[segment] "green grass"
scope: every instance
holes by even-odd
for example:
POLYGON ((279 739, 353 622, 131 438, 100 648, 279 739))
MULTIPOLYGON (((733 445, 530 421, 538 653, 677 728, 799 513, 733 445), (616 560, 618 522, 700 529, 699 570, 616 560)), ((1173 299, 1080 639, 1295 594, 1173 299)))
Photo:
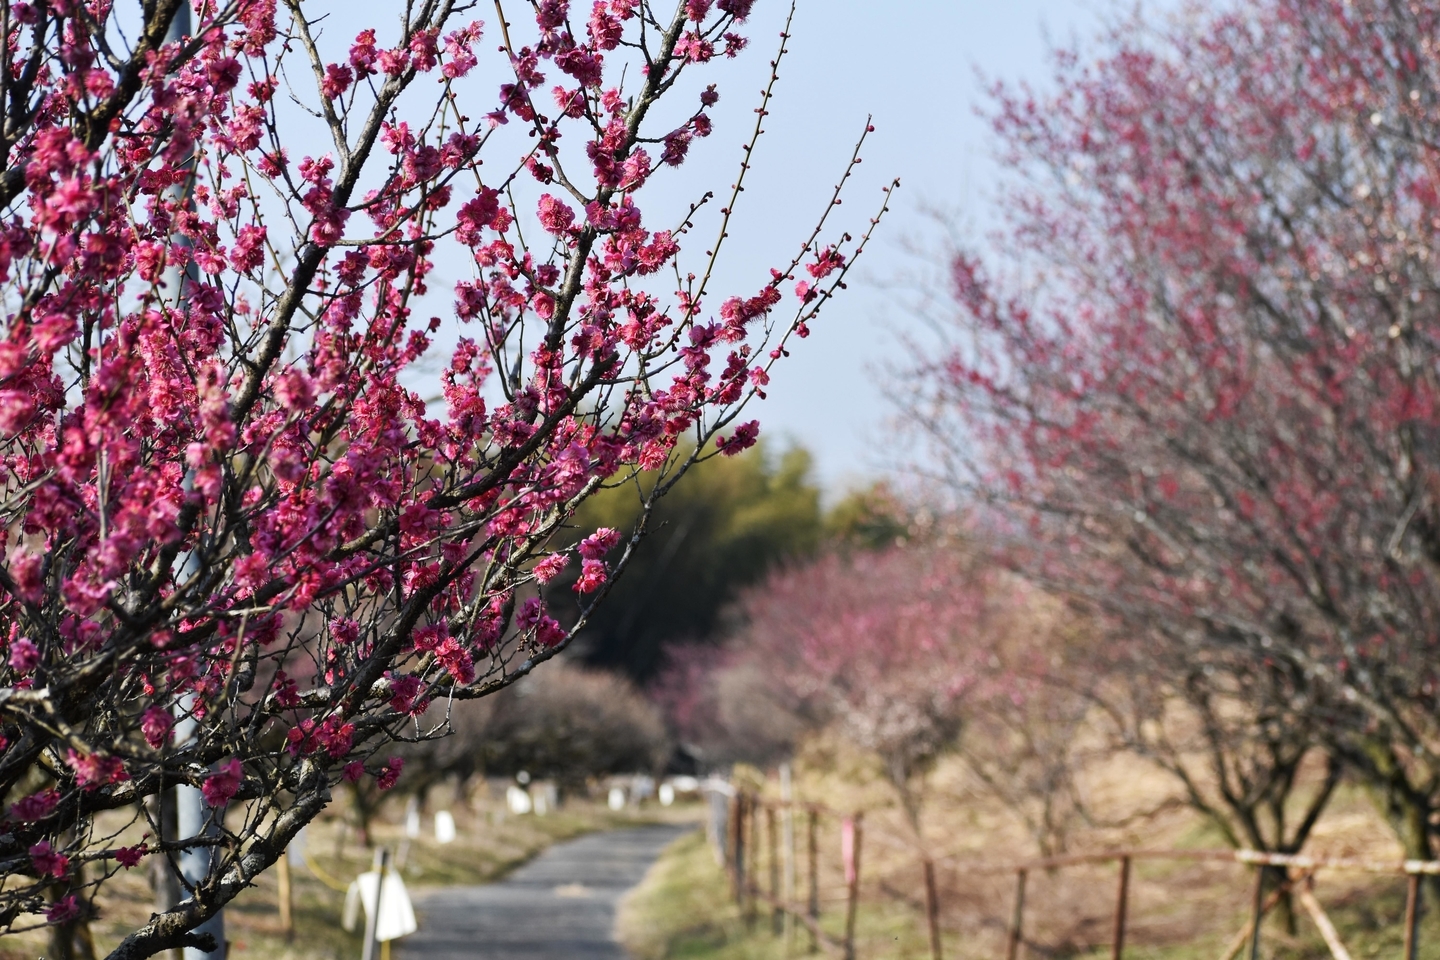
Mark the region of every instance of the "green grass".
POLYGON ((654 864, 640 885, 627 896, 621 906, 618 928, 622 942, 638 960, 665 958, 709 958, 716 960, 783 957, 783 944, 767 932, 763 937, 747 929, 747 921, 733 899, 727 877, 716 864, 705 837, 693 832, 674 842, 654 864))
MULTIPOLYGON (((797 929, 794 949, 787 953, 783 939, 773 933, 768 910, 761 903, 753 923, 734 901, 727 875, 718 867, 703 835, 689 834, 671 845, 622 904, 618 925, 620 939, 638 960, 771 960, 807 954, 808 938, 803 928, 797 929)), ((1133 881, 1148 888, 1146 896, 1133 900, 1126 960, 1218 960, 1234 934, 1246 925, 1244 897, 1238 894, 1224 905, 1214 904, 1218 922, 1212 930, 1177 936, 1166 920, 1174 908, 1189 911, 1205 907, 1209 891, 1189 891, 1183 877, 1172 877, 1165 864, 1139 864, 1133 881)), ((1348 878, 1321 875, 1315 892, 1354 960, 1401 957, 1403 936, 1404 883, 1396 878, 1348 878)), ((929 958, 929 947, 916 906, 867 886, 857 918, 857 957, 862 958, 929 958)), ((1315 926, 1296 903, 1296 933, 1290 936, 1277 920, 1268 920, 1262 934, 1261 957, 1265 960, 1327 960, 1331 957, 1315 926)), ((1035 943, 1024 952, 1030 960, 1095 960, 1110 957, 1108 917, 1101 917, 1091 930, 1098 943, 1035 943)), ((989 938, 983 943, 950 929, 942 938, 945 958, 989 958, 1003 955, 1003 939, 989 938)), ((1440 960, 1440 909, 1432 907, 1421 926, 1419 957, 1423 960, 1440 960)), ((840 934, 841 904, 835 903, 824 921, 827 930, 840 934)), ((1044 904, 1034 903, 1031 910, 1044 910, 1044 904)))
MULTIPOLYGON (((440 846, 427 836, 412 842, 402 874, 413 898, 440 887, 493 882, 534 857, 552 844, 589 832, 655 820, 663 811, 610 811, 602 805, 575 801, 543 817, 461 817, 461 836, 452 844, 440 846)), ((228 909, 230 916, 255 919, 230 933, 234 956, 282 960, 338 960, 360 956, 360 934, 343 932, 339 925, 345 894, 327 888, 303 866, 295 869, 295 936, 288 942, 280 932, 276 916, 277 890, 274 870, 267 872, 258 886, 239 897, 228 909)), ((370 868, 372 852, 352 842, 338 858, 326 842, 317 838, 312 847, 323 870, 345 881, 370 868)), ((396 850, 402 839, 398 825, 380 825, 376 831, 376 841, 396 850)), ((667 818, 687 815, 683 812, 664 811, 667 818)))
MULTIPOLYGON (((716 864, 712 851, 702 834, 692 833, 674 842, 622 903, 617 927, 622 943, 639 960, 775 960, 808 952, 808 932, 797 924, 793 951, 787 952, 784 938, 774 932, 770 911, 763 903, 757 904, 753 919, 734 901, 728 877, 716 864)), ((857 952, 864 957, 918 956, 927 942, 905 904, 877 901, 863 904, 857 915, 857 952)), ((822 920, 822 927, 838 939, 843 920, 840 904, 834 904, 822 920)))
MULTIPOLYGON (((662 819, 694 819, 693 811, 678 808, 612 812, 601 805, 576 800, 545 816, 502 817, 495 802, 478 811, 458 802, 453 809, 460 829, 456 842, 441 846, 428 833, 412 842, 402 874, 413 898, 438 887, 484 883, 497 879, 556 842, 591 831, 662 819)), ((360 933, 346 933, 339 927, 346 893, 329 887, 303 864, 292 867, 294 932, 288 938, 279 925, 277 871, 273 867, 226 907, 226 937, 236 960, 248 957, 279 960, 352 960, 360 955, 360 933)), ((104 957, 121 939, 149 918, 152 897, 143 868, 121 874, 108 886, 91 927, 98 957, 104 957)), ((339 815, 329 814, 308 830, 311 859, 329 876, 345 884, 370 867, 373 853, 356 842, 339 815)), ((0 960, 32 960, 45 954, 45 930, 6 935, 0 942, 0 960)), ((374 841, 396 851, 404 838, 400 825, 378 821, 373 827, 374 841)))

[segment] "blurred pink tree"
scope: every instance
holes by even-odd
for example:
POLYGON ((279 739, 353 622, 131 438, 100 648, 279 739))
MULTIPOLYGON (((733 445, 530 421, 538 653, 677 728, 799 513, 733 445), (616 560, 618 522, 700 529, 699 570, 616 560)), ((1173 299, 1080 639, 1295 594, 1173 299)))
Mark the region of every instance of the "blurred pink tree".
POLYGON ((1200 706, 1242 702, 1254 722, 1217 728, 1225 751, 1252 744, 1248 757, 1219 754, 1232 807, 1265 821, 1236 827, 1236 837, 1289 849, 1302 844, 1319 808, 1295 810, 1284 803, 1300 761, 1317 744, 1373 786, 1411 857, 1431 860, 1440 801, 1440 483, 1440 292, 1434 255, 1440 231, 1440 65, 1434 44, 1440 10, 1368 0, 1267 0, 1178 19, 1164 28, 1128 21, 1098 58, 1061 54, 1055 95, 999 89, 993 117, 1008 159, 1027 175, 1007 196, 1008 222, 993 241, 1006 269, 963 251, 953 261, 954 326, 950 349, 917 357, 917 412, 952 483, 988 511, 989 529, 1007 544, 1010 564, 1105 619, 1144 671, 1200 706))
MULTIPOLYGON (((796 720, 796 732, 830 726, 849 742, 878 758, 911 823, 918 828, 926 776, 941 756, 954 749, 967 715, 982 698, 1018 692, 1010 675, 991 667, 1013 609, 1001 585, 958 550, 911 546, 875 552, 831 553, 806 566, 779 572, 744 595, 737 611, 744 623, 717 664, 682 663, 675 676, 709 665, 710 669, 691 679, 702 692, 731 672, 743 676, 752 696, 764 693, 796 720)), ((726 710, 725 702, 710 707, 701 696, 678 706, 701 718, 726 710)))

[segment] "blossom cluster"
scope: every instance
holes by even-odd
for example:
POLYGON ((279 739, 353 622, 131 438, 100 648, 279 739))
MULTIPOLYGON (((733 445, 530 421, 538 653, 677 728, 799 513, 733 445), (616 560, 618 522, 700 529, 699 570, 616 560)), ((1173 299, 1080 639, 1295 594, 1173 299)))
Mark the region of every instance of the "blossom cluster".
MULTIPOLYGON (((738 417, 864 245, 843 232, 827 245, 817 229, 758 289, 720 299, 710 273, 681 270, 681 242, 700 220, 658 226, 642 214, 645 184, 671 173, 712 129, 717 86, 705 86, 678 126, 659 126, 654 104, 688 90, 679 77, 740 52, 753 0, 679 3, 670 17, 642 0, 541 0, 529 24, 452 22, 451 4, 413 9, 393 36, 366 27, 330 49, 337 26, 291 3, 287 20, 273 0, 198 3, 188 36, 166 36, 179 0, 159 0, 125 58, 110 50, 114 14, 108 3, 13 4, 4 98, 17 109, 0 150, 0 280, 6 284, 0 347, 0 503, 0 684, 0 793, 8 796, 0 853, 32 879, 0 892, 0 909, 39 910, 41 887, 64 875, 74 889, 50 908, 52 923, 82 914, 96 886, 85 865, 134 862, 150 848, 89 844, 91 820, 179 782, 199 788, 218 825, 227 805, 247 804, 241 833, 279 851, 344 778, 394 785, 402 767, 383 747, 392 736, 443 734, 429 710, 443 698, 483 696, 561 650, 574 630, 552 611, 546 585, 573 559, 583 608, 600 600, 634 544, 618 530, 596 530, 568 551, 550 545, 589 493, 641 470, 675 471, 705 451, 736 452, 756 442, 757 423, 738 417), (506 83, 486 89, 478 69, 486 43, 498 44, 506 83), (805 269, 825 290, 786 305, 780 288, 805 269), (292 94, 317 119, 300 139, 289 132, 292 94), (438 398, 417 386, 438 366, 438 398), (285 88, 308 73, 312 91, 285 88)), ((269 863, 239 843, 218 857, 181 925, 199 924, 269 863)), ((156 918, 125 942, 126 957, 177 945, 175 926, 156 918)))

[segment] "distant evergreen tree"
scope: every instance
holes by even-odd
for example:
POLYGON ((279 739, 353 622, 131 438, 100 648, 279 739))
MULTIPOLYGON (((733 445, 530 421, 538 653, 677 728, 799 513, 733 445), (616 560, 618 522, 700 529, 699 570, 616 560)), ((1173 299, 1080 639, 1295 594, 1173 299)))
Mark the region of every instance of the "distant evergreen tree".
MULTIPOLYGON (((712 458, 697 465, 660 503, 651 518, 647 536, 608 599, 577 638, 578 654, 591 665, 620 670, 643 684, 662 667, 667 644, 710 640, 714 636, 725 608, 740 588, 758 581, 779 562, 811 555, 825 535, 819 492, 811 477, 812 458, 806 450, 795 447, 775 457, 764 445, 732 458, 712 458)), ((632 484, 600 492, 576 516, 576 532, 580 537, 601 526, 630 531, 640 516, 643 490, 632 484)), ((554 590, 551 596, 572 595, 569 590, 554 590)))

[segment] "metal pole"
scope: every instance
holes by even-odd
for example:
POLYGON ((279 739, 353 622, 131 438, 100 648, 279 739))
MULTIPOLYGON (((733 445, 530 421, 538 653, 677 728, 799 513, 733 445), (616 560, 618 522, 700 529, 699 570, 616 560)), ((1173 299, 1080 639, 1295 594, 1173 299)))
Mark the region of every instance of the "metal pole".
POLYGON ((1112 943, 1112 960, 1122 960, 1126 929, 1128 896, 1131 868, 1131 858, 1123 855, 1120 859, 1120 871, 1116 910, 1112 943))
POLYGON ((849 880, 847 895, 847 912, 845 928, 844 953, 845 960, 855 960, 855 929, 858 904, 863 828, 863 816, 857 813, 852 820, 853 841, 852 856, 852 871, 849 880))
MULTIPOLYGON (((809 889, 808 908, 810 918, 818 924, 819 914, 818 849, 817 835, 818 831, 818 812, 811 808, 808 818, 808 873, 809 889)), ((818 951, 818 943, 814 927, 809 930, 810 938, 810 953, 818 951)))
MULTIPOLYGON (((175 309, 183 312, 186 300, 186 283, 199 283, 199 270, 193 261, 185 264, 183 270, 170 258, 162 274, 163 292, 160 297, 175 309)), ((190 173, 183 181, 166 189, 166 198, 177 205, 187 207, 191 206, 194 181, 194 155, 192 149, 179 165, 190 173)), ((192 14, 189 2, 182 2, 176 10, 163 42, 169 44, 178 42, 192 35, 192 14)), ((170 239, 175 246, 191 249, 191 239, 180 233, 173 233, 170 239)))
POLYGON ((1264 912, 1263 892, 1264 888, 1264 868, 1256 865, 1255 880, 1253 894, 1253 915, 1249 956, 1249 960, 1258 960, 1262 924, 1264 912))
POLYGON ((1027 871, 1023 868, 1016 871, 1016 891, 1007 945, 1007 960, 1017 960, 1022 942, 1023 919, 1026 891, 1027 871))
POLYGON ((925 903, 932 960, 942 960, 941 932, 939 922, 939 907, 935 868, 932 860, 927 856, 923 863, 925 891, 925 903))
POLYGON ((733 816, 730 797, 717 788, 707 791, 707 832, 717 864, 726 869, 728 877, 732 865, 730 860, 732 849, 731 827, 733 816))
MULTIPOLYGON (((219 833, 218 819, 223 816, 223 810, 208 811, 199 788, 181 784, 174 788, 178 841, 219 833)), ((192 899, 196 897, 196 887, 208 876, 211 866, 211 847, 199 846, 181 852, 178 858, 182 880, 192 899)), ((226 952, 222 911, 217 910, 211 918, 193 929, 195 933, 212 935, 216 950, 206 952, 197 947, 185 947, 184 960, 224 960, 226 952)), ((198 738, 198 724, 194 717, 194 695, 185 693, 176 704, 175 743, 182 746, 198 738)), ((176 309, 183 309, 185 302, 185 283, 196 278, 194 264, 187 264, 183 271, 172 265, 164 271, 165 295, 176 309)), ((185 1, 177 7, 164 42, 173 43, 193 34, 191 5, 185 1)), ((183 205, 190 202, 193 177, 187 177, 183 183, 172 188, 172 198, 183 205)), ((198 564, 192 553, 180 560, 180 578, 195 572, 198 564)), ((176 235, 173 239, 178 246, 188 243, 187 238, 176 235)), ((193 167, 193 154, 181 163, 186 167, 193 167)))
MULTIPOLYGON (((223 809, 209 811, 199 788, 186 784, 175 786, 177 833, 179 840, 219 835, 219 818, 223 816, 223 809)), ((182 881, 192 899, 197 899, 198 888, 207 878, 211 869, 212 847, 197 845, 181 851, 178 858, 182 881)), ((184 950, 185 960, 226 960, 223 911, 217 909, 213 916, 192 929, 194 933, 210 935, 214 939, 215 949, 208 952, 196 946, 187 946, 184 950)), ((197 738, 198 726, 193 714, 195 694, 185 693, 177 705, 180 716, 175 728, 176 743, 183 746, 197 738)))
POLYGON ((362 960, 377 960, 378 953, 376 936, 378 931, 378 922, 381 910, 384 882, 389 860, 388 848, 380 847, 374 852, 373 869, 378 875, 374 909, 367 914, 362 956, 362 960))
POLYGON ((1407 894, 1405 918, 1404 953, 1404 960, 1415 960, 1418 946, 1419 895, 1421 877, 1417 874, 1412 873, 1407 876, 1407 894))
MULTIPOLYGON (((168 854, 158 853, 150 858, 150 878, 154 895, 153 909, 157 913, 165 913, 174 908, 181 900, 180 880, 168 854)), ((173 788, 165 786, 163 778, 156 793, 144 800, 147 817, 153 825, 158 840, 162 843, 170 843, 176 839, 176 830, 173 788)), ((183 960, 183 948, 173 948, 163 953, 166 960, 183 960)))

